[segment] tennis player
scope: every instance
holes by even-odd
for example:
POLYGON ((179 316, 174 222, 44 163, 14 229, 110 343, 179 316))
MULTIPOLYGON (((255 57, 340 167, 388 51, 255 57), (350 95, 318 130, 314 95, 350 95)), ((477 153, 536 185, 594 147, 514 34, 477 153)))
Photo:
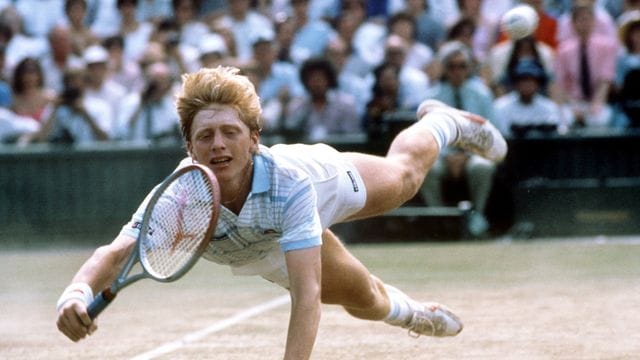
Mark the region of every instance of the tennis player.
MULTIPOLYGON (((434 101, 423 102, 418 110, 418 121, 398 134, 385 157, 356 153, 341 153, 326 145, 276 145, 270 148, 260 144, 260 102, 252 83, 235 68, 219 67, 184 75, 182 91, 176 100, 188 156, 179 166, 192 162, 206 165, 215 173, 221 188, 221 212, 215 233, 203 257, 216 263, 229 265, 235 275, 258 275, 289 290, 291 297, 291 311, 284 359, 308 359, 312 353, 321 315, 321 303, 342 305, 349 314, 362 319, 382 321, 408 330, 411 335, 455 336, 464 326, 459 318, 442 304, 418 302, 372 275, 345 247, 329 228, 336 223, 379 215, 398 207, 415 195, 442 148, 454 145, 476 152, 494 161, 502 161, 507 151, 505 141, 492 125, 478 116, 456 110, 434 101)), ((134 246, 143 209, 141 207, 111 244, 98 248, 77 273, 58 301, 58 329, 73 341, 78 341, 97 329, 85 311, 94 294, 112 282, 134 246)))

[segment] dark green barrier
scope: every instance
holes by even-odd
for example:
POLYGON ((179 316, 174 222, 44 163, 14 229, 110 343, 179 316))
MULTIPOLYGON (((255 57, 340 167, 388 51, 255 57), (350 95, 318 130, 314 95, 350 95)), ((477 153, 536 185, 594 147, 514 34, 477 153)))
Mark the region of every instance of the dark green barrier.
MULTIPOLYGON (((43 239, 78 237, 92 241, 112 239, 152 187, 168 175, 186 154, 179 146, 151 146, 144 144, 99 144, 94 146, 70 148, 35 146, 26 148, 0 147, 0 238, 19 242, 32 237, 43 239)), ((535 226, 537 235, 584 235, 604 233, 640 233, 640 133, 618 132, 603 134, 583 133, 570 136, 530 137, 511 140, 508 158, 499 170, 489 206, 496 217, 509 220, 505 227, 517 222, 532 222, 535 226)), ((384 153, 387 144, 371 143, 361 136, 334 138, 331 144, 340 150, 384 153)), ((265 138, 262 142, 269 144, 278 140, 265 138)), ((428 237, 429 230, 418 235, 428 237)))
POLYGON ((0 149, 0 237, 11 238, 22 236, 43 238, 61 236, 90 236, 99 238, 112 237, 126 221, 136 207, 153 186, 167 176, 186 152, 174 146, 150 148, 146 145, 99 144, 95 146, 77 148, 37 146, 22 149, 10 148, 0 149))

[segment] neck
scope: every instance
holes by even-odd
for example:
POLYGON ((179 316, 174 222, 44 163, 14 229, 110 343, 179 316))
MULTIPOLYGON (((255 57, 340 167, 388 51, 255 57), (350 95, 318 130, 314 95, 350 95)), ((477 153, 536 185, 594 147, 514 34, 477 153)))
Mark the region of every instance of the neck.
POLYGON ((315 105, 325 105, 327 102, 327 98, 326 93, 321 93, 323 94, 318 94, 312 95, 312 103, 315 105))
POLYGON ((242 207, 250 191, 251 187, 253 171, 253 160, 250 160, 242 173, 242 177, 235 188, 227 188, 228 190, 221 193, 221 204, 230 210, 237 214, 242 207))
POLYGON ((521 103, 526 104, 531 104, 533 101, 534 95, 526 95, 520 94, 519 98, 521 103))

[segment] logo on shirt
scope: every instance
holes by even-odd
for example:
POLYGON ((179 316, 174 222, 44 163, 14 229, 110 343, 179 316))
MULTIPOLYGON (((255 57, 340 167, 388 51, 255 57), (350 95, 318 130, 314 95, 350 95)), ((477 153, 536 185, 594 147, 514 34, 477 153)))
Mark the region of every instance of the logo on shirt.
POLYGON ((351 171, 347 171, 347 175, 348 175, 351 181, 354 193, 359 191, 359 188, 354 176, 351 171))

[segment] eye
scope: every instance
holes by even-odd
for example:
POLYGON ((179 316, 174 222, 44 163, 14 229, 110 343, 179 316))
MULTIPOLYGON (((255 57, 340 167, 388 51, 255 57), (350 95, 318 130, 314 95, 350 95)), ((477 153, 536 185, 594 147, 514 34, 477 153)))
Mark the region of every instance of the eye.
POLYGON ((202 133, 204 134, 199 134, 197 137, 198 140, 207 140, 211 138, 211 134, 209 133, 202 133))

